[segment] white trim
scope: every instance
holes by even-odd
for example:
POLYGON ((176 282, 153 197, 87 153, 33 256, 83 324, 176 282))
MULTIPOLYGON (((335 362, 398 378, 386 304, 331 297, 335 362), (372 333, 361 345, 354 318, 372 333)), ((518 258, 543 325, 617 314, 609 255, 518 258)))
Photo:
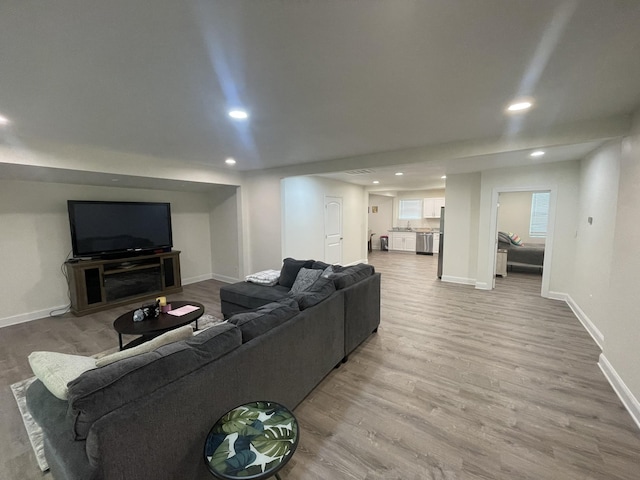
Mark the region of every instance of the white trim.
POLYGON ((356 261, 348 263, 349 264, 343 265, 345 266, 349 266, 356 265, 361 263, 368 264, 368 259, 365 258, 365 259, 356 260, 356 261))
POLYGON ((194 277, 184 278, 180 281, 183 286, 203 281, 212 279, 213 277, 214 279, 213 274, 207 274, 203 275, 201 275, 194 277))
POLYGON ((544 297, 547 298, 557 300, 565 301, 566 303, 568 296, 568 294, 559 292, 555 292, 551 291, 544 297))
POLYGON ((476 289, 485 290, 491 290, 493 289, 493 285, 491 285, 485 282, 480 282, 476 281, 475 283, 475 287, 476 289))
POLYGON ((601 353, 599 359, 598 365, 606 378, 618 396, 636 424, 637 427, 640 428, 640 404, 628 387, 626 385, 606 358, 603 352, 601 353))
MULTIPOLYGON (((241 280, 241 279, 223 275, 221 275, 213 273, 207 278, 203 280, 209 279, 213 279, 227 283, 236 283, 243 280, 241 280)), ((197 280, 200 281, 202 280, 197 280)))
POLYGON ((0 328, 8 326, 27 322, 44 318, 49 317, 50 312, 55 311, 61 311, 67 309, 69 305, 61 305, 63 306, 52 307, 45 309, 37 311, 25 313, 3 318, 0 318, 0 328))
POLYGON ((579 306, 571 297, 570 295, 566 295, 566 302, 575 315, 584 327, 594 340, 601 350, 603 350, 604 336, 586 314, 579 306))
POLYGON ((468 278, 443 275, 441 279, 441 281, 449 283, 460 284, 469 285, 473 285, 477 284, 475 279, 468 278))

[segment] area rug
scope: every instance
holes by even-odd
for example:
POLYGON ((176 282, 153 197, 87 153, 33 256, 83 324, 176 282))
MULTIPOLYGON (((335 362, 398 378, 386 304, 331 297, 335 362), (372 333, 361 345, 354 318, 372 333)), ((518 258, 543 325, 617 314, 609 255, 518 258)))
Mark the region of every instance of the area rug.
MULTIPOLYGON (((11 389, 16 400, 18 408, 22 417, 24 425, 34 452, 38 465, 43 472, 48 470, 48 465, 44 455, 43 444, 43 433, 40 427, 33 419, 26 405, 26 390, 37 377, 31 377, 11 385, 11 389)), ((198 321, 198 327, 200 331, 225 321, 208 314, 204 314, 198 321)), ((118 350, 116 347, 94 355, 97 358, 118 350)))

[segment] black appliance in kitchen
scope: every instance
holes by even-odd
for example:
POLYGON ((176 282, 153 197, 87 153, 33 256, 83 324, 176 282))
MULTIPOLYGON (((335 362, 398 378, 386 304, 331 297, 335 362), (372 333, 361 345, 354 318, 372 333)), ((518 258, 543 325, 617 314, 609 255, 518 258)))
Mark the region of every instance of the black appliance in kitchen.
POLYGON ((441 207, 440 220, 440 225, 439 246, 438 261, 437 272, 438 278, 440 279, 442 278, 443 262, 443 255, 444 249, 443 247, 444 243, 445 207, 441 207))

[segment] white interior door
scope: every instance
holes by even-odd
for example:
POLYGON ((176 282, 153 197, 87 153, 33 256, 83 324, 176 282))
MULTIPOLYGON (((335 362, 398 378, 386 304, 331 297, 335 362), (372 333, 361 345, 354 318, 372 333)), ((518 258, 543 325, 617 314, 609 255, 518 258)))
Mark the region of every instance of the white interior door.
POLYGON ((337 197, 325 196, 325 262, 332 264, 342 264, 342 242, 343 238, 342 231, 342 197, 337 197))

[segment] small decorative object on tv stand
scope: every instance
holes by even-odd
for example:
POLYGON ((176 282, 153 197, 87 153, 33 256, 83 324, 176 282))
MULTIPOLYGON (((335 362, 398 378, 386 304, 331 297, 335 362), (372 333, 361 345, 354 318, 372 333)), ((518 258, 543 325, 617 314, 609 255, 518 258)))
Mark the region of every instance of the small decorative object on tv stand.
POLYGON ((182 291, 180 270, 179 251, 169 252, 105 260, 91 260, 79 262, 66 262, 65 266, 68 274, 72 313, 78 316, 85 315, 141 299, 154 298, 160 295, 164 296, 182 291))

